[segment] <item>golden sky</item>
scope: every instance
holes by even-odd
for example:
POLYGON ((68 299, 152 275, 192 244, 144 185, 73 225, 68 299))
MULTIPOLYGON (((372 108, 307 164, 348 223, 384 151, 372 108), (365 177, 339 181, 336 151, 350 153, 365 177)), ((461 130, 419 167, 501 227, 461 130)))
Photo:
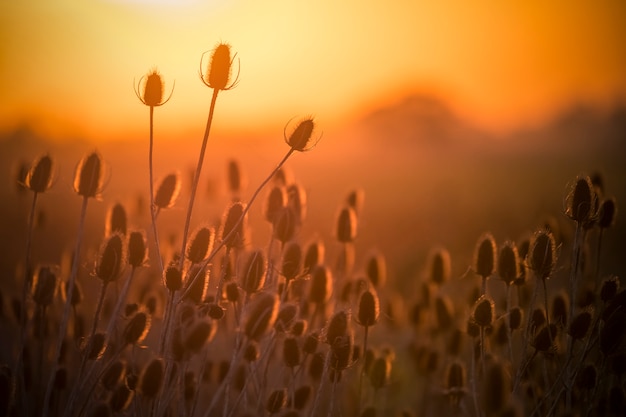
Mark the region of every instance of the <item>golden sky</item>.
POLYGON ((179 139, 203 130, 211 93, 198 78, 200 56, 222 42, 230 43, 240 62, 240 81, 236 89, 219 94, 214 130, 243 135, 279 131, 293 117, 315 115, 320 124, 331 128, 354 119, 377 106, 390 104, 409 94, 424 91, 445 97, 460 114, 492 130, 538 122, 576 99, 605 106, 626 97, 626 4, 621 0, 528 0, 523 2, 398 0, 387 2, 377 0, 309 1, 279 0, 149 0, 31 1, 0 2, 0 132, 31 122, 42 132, 57 137, 82 136, 96 140, 145 138, 148 110, 136 99, 132 85, 151 69, 157 67, 165 79, 167 92, 176 84, 171 101, 156 111, 158 135, 179 139))

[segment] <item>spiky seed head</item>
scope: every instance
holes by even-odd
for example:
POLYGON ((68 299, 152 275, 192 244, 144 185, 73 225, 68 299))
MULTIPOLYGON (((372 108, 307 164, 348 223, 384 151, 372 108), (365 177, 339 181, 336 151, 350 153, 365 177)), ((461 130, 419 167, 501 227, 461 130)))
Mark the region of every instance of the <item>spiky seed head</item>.
POLYGON ((544 280, 550 277, 552 274, 556 265, 556 243, 553 233, 547 230, 538 230, 533 236, 529 249, 527 260, 529 269, 530 269, 535 273, 537 277, 544 280))
POLYGON ((453 325, 454 321, 454 309, 453 305, 451 301, 447 295, 443 294, 435 298, 435 314, 439 330, 445 330, 449 328, 453 325))
POLYGON ((241 286, 244 291, 249 294, 254 293, 262 289, 265 283, 266 278, 267 266, 266 260, 263 250, 257 249, 248 254, 244 262, 241 275, 241 286))
POLYGON ((111 206, 107 214, 106 220, 105 231, 105 236, 109 236, 114 233, 117 232, 125 236, 127 232, 127 216, 126 211, 124 207, 121 203, 117 203, 111 206))
POLYGON ((287 206, 292 210, 295 215, 298 226, 303 223, 306 217, 307 211, 307 197, 305 189, 301 185, 295 184, 289 184, 286 189, 287 191, 287 206))
POLYGON ((545 310, 542 308, 535 308, 532 312, 532 314, 530 320, 531 328, 533 328, 537 330, 547 322, 546 317, 545 310))
POLYGON ((602 282, 600 290, 600 299, 605 303, 607 303, 613 299, 616 295, 618 291, 620 286, 620 282, 617 276, 614 275, 607 278, 602 282))
POLYGON ((32 285, 32 294, 33 300, 38 306, 43 307, 49 306, 53 302, 57 287, 57 277, 56 275, 50 266, 41 266, 34 278, 32 285))
POLYGON ((382 288, 386 281, 387 271, 385 257, 380 253, 375 252, 369 255, 366 263, 365 272, 367 277, 374 287, 378 288, 382 288))
POLYGON ((208 253, 212 251, 215 235, 213 229, 209 227, 203 226, 196 230, 187 248, 186 256, 189 261, 193 263, 200 263, 208 253))
POLYGON ((295 241, 291 241, 286 243, 283 250, 281 268, 281 274, 285 277, 287 281, 294 279, 301 273, 302 257, 302 251, 301 247, 299 243, 295 241))
POLYGON ((373 388, 377 390, 389 384, 390 380, 391 370, 391 361, 384 357, 378 357, 373 360, 369 373, 369 378, 373 388))
POLYGON ((98 152, 94 152, 87 155, 82 158, 76 168, 73 187, 76 193, 85 198, 95 198, 99 196, 102 190, 104 177, 104 170, 102 158, 98 152))
POLYGON ((357 233, 357 217, 356 213, 353 208, 349 207, 344 207, 340 212, 336 224, 336 232, 335 234, 338 241, 344 243, 348 243, 354 241, 357 233))
POLYGON ((289 332, 293 324, 296 319, 298 312, 298 306, 295 304, 289 303, 285 303, 280 307, 278 315, 274 326, 277 332, 284 333, 289 332))
POLYGON ((164 84, 161 76, 155 68, 149 72, 145 78, 145 82, 143 92, 143 94, 141 98, 145 105, 152 107, 160 106, 163 102, 164 84))
POLYGON ((315 124, 313 118, 306 118, 299 122, 298 124, 289 136, 285 138, 286 142, 293 150, 302 152, 308 150, 310 147, 310 143, 315 128, 315 124))
POLYGON ((480 237, 477 243, 474 256, 474 271, 484 279, 486 279, 492 275, 495 271, 496 265, 496 255, 497 257, 495 239, 491 233, 487 232, 480 237))
POLYGON ((250 302, 246 308, 243 327, 245 335, 250 339, 259 341, 264 334, 273 326, 278 314, 279 302, 277 294, 267 292, 259 292, 250 302))
POLYGON ((325 337, 324 341, 328 344, 332 346, 333 342, 337 337, 346 335, 350 328, 350 312, 346 310, 338 311, 332 316, 326 329, 325 337))
POLYGON ((140 392, 145 398, 154 399, 160 393, 164 380, 164 361, 160 358, 155 358, 150 361, 141 374, 138 387, 140 392))
POLYGON ((179 264, 173 259, 166 267, 163 273, 165 287, 170 291, 173 292, 177 291, 182 288, 182 273, 179 268, 179 264))
POLYGON ((523 321, 523 311, 520 306, 516 306, 512 308, 511 308, 509 312, 509 326, 511 330, 515 330, 520 329, 523 321))
POLYGON ((54 164, 52 158, 47 154, 42 156, 34 162, 32 166, 26 175, 25 182, 25 186, 32 191, 36 193, 41 193, 47 191, 52 186, 53 178, 53 170, 54 164))
POLYGON ((507 285, 511 285, 520 275, 520 260, 517 247, 515 242, 509 240, 504 243, 500 249, 498 259, 498 266, 497 271, 498 275, 507 285))
POLYGON ((581 340, 585 338, 590 328, 593 319, 593 315, 591 310, 583 310, 574 316, 568 328, 568 333, 572 338, 574 340, 581 340))
POLYGON ((597 204, 596 200, 597 196, 593 185, 590 178, 587 176, 579 176, 571 187, 568 195, 566 199, 566 209, 565 211, 568 217, 580 224, 585 225, 592 221, 596 214, 597 204))
POLYGON ((495 305, 492 299, 485 295, 483 295, 475 302, 472 314, 472 320, 480 327, 484 328, 488 327, 492 325, 495 319, 495 305))
POLYGON ((210 343, 216 332, 216 326, 209 320, 197 320, 191 327, 184 337, 183 346, 186 353, 193 355, 199 353, 205 344, 210 343))
POLYGON ((612 227, 614 225, 617 212, 616 201, 613 197, 602 201, 598 213, 598 225, 604 229, 612 227))
POLYGON ((482 408, 488 416, 494 415, 502 409, 508 403, 510 396, 510 375, 502 362, 495 360, 488 364, 483 380, 481 388, 480 397, 482 408))
POLYGON ((114 362, 105 370, 100 379, 100 382, 106 390, 111 391, 125 378, 127 369, 126 361, 122 359, 119 359, 114 362))
POLYGON ((200 264, 194 264, 189 269, 186 275, 185 282, 185 294, 184 299, 191 301, 197 305, 203 302, 206 295, 209 280, 210 270, 207 266, 203 266, 200 264))
POLYGON ((287 389, 278 389, 271 392, 268 397, 265 408, 267 412, 271 415, 279 412, 283 408, 284 408, 287 403, 287 389))
POLYGON ((273 223, 273 237, 284 244, 294 238, 297 230, 298 222, 295 214, 291 207, 287 206, 279 209, 275 215, 273 223))
POLYGON ((363 326, 367 327, 376 324, 378 321, 380 313, 380 306, 378 296, 374 289, 368 289, 363 292, 360 297, 357 318, 357 322, 363 326))
POLYGON ((133 345, 141 343, 145 338, 150 330, 151 320, 147 312, 139 311, 132 317, 126 325, 123 332, 123 339, 124 345, 133 345))
POLYGON ((354 345, 354 336, 352 331, 348 330, 345 334, 337 336, 331 344, 330 365, 331 369, 337 371, 341 371, 347 368, 351 364, 354 345))
POLYGON ((283 341, 283 360, 286 367, 293 368, 299 365, 301 361, 301 351, 296 337, 292 336, 287 336, 283 341))
POLYGON ((243 190, 245 181, 243 173, 240 165, 238 161, 234 159, 228 160, 227 170, 228 188, 230 192, 236 195, 240 193, 243 190))
POLYGON ((181 186, 180 174, 177 171, 166 176, 161 180, 154 197, 154 205, 159 209, 165 209, 173 207, 179 197, 181 186))
POLYGON ((134 268, 136 268, 144 265, 146 261, 147 254, 147 250, 146 239, 145 234, 141 231, 132 231, 128 237, 128 263, 134 268))
POLYGON ((569 298, 567 294, 562 291, 554 296, 552 301, 551 312, 550 312, 552 319, 551 321, 556 324, 560 328, 564 328, 568 322, 569 302, 569 298))
POLYGON ((232 61, 231 54, 230 45, 221 42, 213 51, 207 71, 204 77, 205 83, 210 87, 216 90, 229 90, 233 85, 229 85, 230 81, 232 61))
POLYGON ((106 343, 106 335, 101 332, 96 332, 91 339, 91 346, 89 346, 89 340, 85 340, 82 346, 83 354, 86 354, 87 358, 91 360, 95 360, 101 358, 105 351, 107 346, 106 343), (91 349, 87 352, 83 352, 89 347, 91 349))
POLYGON ((288 199, 286 190, 284 186, 274 185, 270 190, 267 196, 264 208, 264 217, 269 223, 273 224, 280 209, 284 208, 287 204, 287 199, 288 199))
POLYGON ((106 239, 100 249, 98 261, 96 265, 95 272, 96 276, 105 282, 111 282, 117 280, 123 270, 124 262, 126 259, 125 244, 123 236, 118 233, 114 233, 106 239))
POLYGON ((311 276, 309 294, 308 298, 310 302, 317 304, 322 304, 327 302, 330 298, 332 294, 332 287, 333 279, 331 270, 325 265, 318 265, 314 267, 311 276))
POLYGON ((451 260, 449 251, 444 248, 437 248, 439 249, 432 250, 429 257, 429 280, 437 285, 441 285, 450 279, 451 269, 451 260))
POLYGON ((221 235, 226 247, 232 249, 236 248, 240 249, 243 248, 247 239, 248 229, 248 225, 247 223, 248 217, 247 213, 244 213, 246 207, 244 203, 240 202, 236 202, 231 205, 227 211, 222 224, 221 235))
POLYGON ((309 244, 305 253, 303 265, 304 270, 311 272, 315 266, 324 263, 325 253, 325 247, 322 241, 314 241, 309 244))

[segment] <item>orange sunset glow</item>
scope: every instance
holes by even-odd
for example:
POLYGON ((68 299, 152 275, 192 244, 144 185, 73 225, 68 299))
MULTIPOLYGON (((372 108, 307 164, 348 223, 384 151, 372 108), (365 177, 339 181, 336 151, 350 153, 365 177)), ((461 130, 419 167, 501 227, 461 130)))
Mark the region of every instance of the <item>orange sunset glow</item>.
POLYGON ((81 0, 0 0, 0 417, 332 417, 451 417, 623 416, 626 409, 626 219, 626 3, 622 0, 433 1, 419 0, 81 0))
POLYGON ((311 113, 333 127, 414 93, 425 91, 444 98, 465 117, 491 129, 500 130, 540 121, 576 100, 606 106, 626 95, 626 11, 620 1, 576 2, 567 1, 510 3, 444 1, 438 2, 411 1, 383 2, 374 1, 314 2, 273 1, 267 2, 211 0, 163 1, 102 0, 78 3, 64 0, 52 3, 2 2, 2 63, 1 67, 0 128, 5 130, 29 122, 53 137, 84 136, 95 140, 132 139, 144 133, 145 112, 133 94, 133 84, 154 67, 164 76, 166 91, 175 90, 167 109, 159 109, 161 135, 173 138, 195 131, 208 106, 210 93, 198 80, 200 57, 221 41, 232 44, 241 80, 235 90, 221 96, 219 131, 243 134, 280 129, 291 117, 311 113))

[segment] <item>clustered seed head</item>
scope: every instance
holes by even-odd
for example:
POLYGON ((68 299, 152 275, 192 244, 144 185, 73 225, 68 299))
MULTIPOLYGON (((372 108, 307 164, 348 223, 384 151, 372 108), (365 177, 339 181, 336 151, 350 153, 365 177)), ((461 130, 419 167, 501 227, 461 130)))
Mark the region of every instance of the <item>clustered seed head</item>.
POLYGON ((142 97, 141 98, 144 104, 148 106, 153 107, 159 106, 163 104, 163 96, 164 84, 161 76, 155 68, 147 74, 142 97))
POLYGON ((134 231, 129 234, 128 239, 128 263, 134 268, 136 268, 144 265, 146 261, 147 253, 146 237, 142 231, 134 231))
POLYGON ((367 277, 371 283, 374 287, 379 288, 383 287, 386 281, 387 272, 386 263, 385 259, 383 255, 379 253, 372 253, 368 258, 366 262, 365 272, 367 277))
POLYGON ((586 225, 592 221, 596 214, 597 204, 596 200, 597 196, 593 185, 590 178, 587 176, 583 176, 577 178, 568 195, 566 201, 566 214, 573 220, 582 225, 586 225))
POLYGON ((474 257, 474 269, 476 273, 485 279, 489 277, 495 272, 496 262, 496 245, 494 237, 491 233, 485 233, 479 238, 474 257))
POLYGON ((246 207, 244 203, 240 202, 234 202, 229 208, 224 218, 222 225, 221 236, 224 241, 227 248, 243 248, 247 238, 248 230, 248 226, 247 222, 248 216, 247 214, 241 219, 246 207))
POLYGON ((353 208, 349 207, 344 207, 340 212, 337 220, 336 237, 339 242, 346 243, 352 242, 355 238, 357 233, 357 218, 356 213, 353 208))
POLYGON ((123 236, 118 233, 113 233, 104 243, 101 248, 95 272, 97 277, 105 282, 109 282, 117 280, 123 269, 123 263, 126 258, 125 248, 123 236))
POLYGON ((529 251, 527 258, 528 266, 536 275, 539 279, 548 279, 552 274, 556 264, 556 245, 554 236, 552 232, 547 230, 538 230, 533 236, 533 238, 530 244, 529 251))
POLYGON ((269 292, 260 292, 255 296, 247 306, 246 311, 243 328, 245 334, 249 339, 258 340, 273 326, 278 314, 279 301, 277 295, 269 292))
POLYGON ((305 272, 311 272, 315 266, 322 264, 324 262, 325 254, 325 247, 322 241, 314 241, 309 244, 306 251, 303 263, 303 267, 305 272))
POLYGON ((196 304, 200 304, 204 300, 208 286, 209 277, 210 273, 210 269, 200 264, 193 264, 188 271, 185 280, 185 294, 184 298, 191 301, 196 304))
POLYGON ((182 286, 182 273, 178 266, 178 262, 174 260, 168 264, 163 272, 164 283, 166 287, 169 291, 174 292, 179 290, 182 286))
POLYGON ((512 241, 506 241, 500 249, 498 260, 498 269, 497 267, 498 276, 508 285, 513 284, 514 280, 520 276, 520 260, 516 244, 512 241))
POLYGON ((52 270, 50 266, 43 266, 39 268, 38 272, 35 276, 32 286, 32 294, 33 300, 38 306, 45 307, 50 305, 53 301, 57 286, 57 276, 52 270))
POLYGON ((307 212, 307 197, 305 189, 300 185, 294 183, 287 186, 287 205, 293 212, 296 218, 297 223, 300 224, 305 220, 307 212))
POLYGON ((212 228, 206 227, 201 227, 196 231, 187 248, 186 256, 189 261, 195 264, 202 262, 205 256, 212 251, 215 234, 212 228))
POLYGON ((298 225, 298 221, 294 212, 291 207, 286 206, 279 209, 275 215, 273 223, 273 237, 284 244, 294 238, 298 225))
POLYGON ((302 257, 302 251, 301 247, 299 243, 295 241, 289 241, 285 246, 283 250, 281 268, 281 274, 285 277, 287 281, 294 279, 299 275, 301 271, 302 257))
POLYGON ((76 168, 74 182, 74 189, 76 193, 85 198, 93 198, 98 197, 102 190, 103 184, 103 163, 102 158, 98 152, 94 152, 83 157, 76 168))
POLYGON ((369 370, 369 378, 373 388, 377 390, 389 384, 390 380, 391 370, 391 362, 388 358, 384 357, 376 357, 373 361, 369 370))
POLYGON ((191 354, 198 354, 204 345, 212 340, 216 332, 216 326, 209 320, 197 320, 191 327, 184 337, 183 346, 186 353, 191 354))
POLYGON ((325 338, 326 343, 332 346, 333 342, 337 337, 346 335, 348 333, 350 326, 350 313, 345 310, 340 310, 333 315, 326 329, 325 338))
POLYGON ((233 87, 229 85, 231 73, 232 60, 231 58, 230 45, 222 43, 221 42, 213 51, 210 63, 204 78, 205 84, 216 90, 227 90, 233 87))
POLYGON ((276 331, 284 333, 289 331, 294 323, 297 317, 298 311, 298 307, 296 304, 288 303, 284 303, 280 309, 274 326, 276 331))
POLYGON ((181 182, 179 173, 172 173, 163 178, 158 187, 154 197, 154 205, 159 209, 164 209, 171 208, 176 202, 180 193, 181 187, 181 182))
POLYGON ((36 193, 46 192, 51 187, 53 180, 53 166, 54 166, 52 158, 48 155, 44 155, 35 161, 29 171, 27 172, 24 183, 27 188, 36 193))
POLYGON ((552 321, 560 328, 564 327, 568 321, 569 303, 569 298, 567 294, 562 292, 555 295, 552 301, 551 312, 552 321))
POLYGON ((130 319, 123 331, 123 337, 124 345, 133 345, 141 343, 145 338, 149 332, 151 323, 150 316, 145 311, 139 311, 130 319))
POLYGON ((438 285, 441 285, 450 279, 451 269, 451 261, 449 252, 443 248, 439 248, 432 251, 429 257, 429 280, 438 285))
POLYGON ((244 187, 244 178, 239 162, 234 159, 228 160, 227 171, 228 188, 230 192, 236 195, 241 192, 244 187))
POLYGON ((138 389, 140 393, 146 398, 152 399, 156 397, 161 390, 164 380, 164 361, 160 358, 155 358, 145 367, 140 377, 138 389))
POLYGON ((249 253, 245 260, 241 276, 241 286, 243 290, 249 294, 256 292, 262 289, 265 283, 267 268, 267 264, 263 250, 258 249, 249 253))
POLYGON ((126 236, 127 228, 127 218, 126 211, 123 205, 119 203, 115 203, 109 210, 106 220, 105 232, 105 236, 108 236, 116 232, 126 236))
POLYGON ((279 412, 287 403, 287 390, 283 388, 284 389, 278 389, 271 392, 268 397, 265 408, 267 412, 271 415, 279 412))
POLYGON ((613 275, 603 281, 600 290, 600 299, 605 303, 611 301, 616 295, 619 289, 620 285, 619 277, 613 275))
POLYGON ((268 194, 265 204, 264 211, 264 215, 265 219, 270 223, 274 224, 278 212, 287 205, 287 199, 288 199, 286 190, 284 187, 276 185, 277 186, 272 187, 268 194))
POLYGON ((480 327, 484 328, 488 327, 492 325, 495 319, 495 305, 493 300, 489 296, 483 295, 475 302, 474 307, 472 314, 472 320, 480 327))
POLYGON ((353 351, 354 351, 354 337, 352 331, 348 330, 345 334, 340 335, 336 337, 331 344, 330 366, 333 371, 341 371, 347 368, 351 364, 353 351))
POLYGON ((101 332, 96 332, 93 336, 90 341, 86 339, 82 346, 83 351, 89 347, 91 349, 87 352, 82 352, 91 360, 95 360, 101 358, 104 353, 106 349, 106 335, 101 332), (91 344, 91 346, 88 345, 91 344))
POLYGON ((315 128, 315 124, 313 118, 308 118, 301 121, 292 132, 289 136, 285 138, 286 143, 294 150, 302 152, 308 150, 310 146, 310 142, 315 128))
POLYGON ((322 304, 328 301, 332 294, 332 287, 333 279, 331 270, 325 265, 318 265, 313 268, 311 275, 309 295, 309 301, 316 304, 322 304))
POLYGON ((357 322, 361 325, 366 327, 371 326, 377 323, 380 315, 380 310, 379 299, 374 289, 368 289, 361 294, 359 301, 359 305, 357 317, 357 322))
POLYGON ((537 351, 547 353, 551 353, 555 352, 557 348, 556 344, 557 328, 554 323, 551 323, 542 327, 535 335, 531 343, 531 344, 537 351))
POLYGON ((598 214, 598 225, 604 229, 612 227, 614 225, 617 212, 616 201, 614 198, 609 198, 604 200, 603 200, 600 206, 598 214))
POLYGON ((520 329, 523 321, 523 311, 520 306, 516 306, 512 308, 511 308, 509 312, 509 326, 511 330, 515 330, 520 329))

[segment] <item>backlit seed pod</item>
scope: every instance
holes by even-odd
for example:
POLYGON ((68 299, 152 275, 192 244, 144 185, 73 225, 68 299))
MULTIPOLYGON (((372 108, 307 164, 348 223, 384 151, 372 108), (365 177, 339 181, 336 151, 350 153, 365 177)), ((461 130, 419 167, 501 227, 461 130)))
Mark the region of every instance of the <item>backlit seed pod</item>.
POLYGON ((239 163, 237 160, 232 159, 228 161, 227 170, 228 189, 232 194, 237 195, 242 192, 245 185, 245 181, 244 176, 239 163))
POLYGON ((118 233, 113 233, 104 243, 101 247, 98 260, 96 264, 95 273, 98 278, 105 282, 111 282, 117 280, 123 270, 124 265, 123 263, 126 259, 125 246, 123 236, 118 233))
POLYGON ((305 319, 297 319, 299 320, 295 320, 291 328, 291 334, 294 336, 299 337, 303 335, 307 331, 308 327, 308 321, 305 319))
POLYGON ((123 205, 119 203, 117 203, 111 206, 107 214, 105 228, 105 236, 109 236, 112 234, 117 232, 123 235, 126 235, 127 229, 127 218, 126 211, 123 205))
POLYGON ((366 262, 365 269, 365 273, 367 277, 371 283, 375 288, 382 288, 385 284, 386 280, 387 272, 385 257, 380 253, 372 253, 368 258, 366 262))
POLYGON ((243 248, 247 240, 248 228, 248 217, 247 212, 241 221, 242 216, 246 207, 244 203, 238 202, 234 202, 229 208, 224 218, 221 230, 221 237, 224 241, 227 248, 243 248))
POLYGON ((325 253, 325 247, 322 241, 314 241, 309 244, 305 253, 303 264, 303 268, 305 272, 311 272, 315 266, 319 265, 324 263, 325 253))
POLYGON ((482 408, 488 416, 494 415, 504 408, 509 401, 510 395, 510 376, 502 362, 498 361, 494 361, 488 364, 483 380, 480 393, 480 397, 482 408))
POLYGON ((299 243, 295 241, 291 241, 286 243, 283 250, 281 266, 281 274, 285 277, 287 281, 294 279, 301 273, 302 257, 302 251, 301 247, 299 243))
POLYGON ((134 268, 136 268, 144 265, 146 261, 147 253, 146 237, 142 231, 134 231, 129 234, 128 239, 128 263, 134 268))
POLYGON ((287 206, 292 209, 294 214, 295 214, 296 220, 299 225, 303 223, 306 217, 307 211, 307 200, 306 193, 305 189, 301 186, 297 184, 289 184, 287 187, 287 206))
POLYGON ((512 285, 514 280, 520 276, 520 261, 517 247, 514 241, 506 241, 502 246, 499 251, 497 272, 500 279, 508 285, 512 285))
POLYGON ((479 238, 474 255, 474 271, 484 279, 486 279, 492 275, 495 271, 496 265, 496 255, 497 257, 495 239, 491 233, 485 233, 479 238))
POLYGON ((215 234, 212 228, 206 227, 200 227, 194 234, 187 248, 186 256, 189 261, 193 263, 200 263, 212 250, 214 242, 215 234))
POLYGON ((114 362, 105 370, 100 379, 100 382, 106 390, 111 391, 124 379, 126 375, 127 367, 126 362, 121 359, 114 362))
POLYGON ((267 268, 267 264, 263 250, 258 249, 251 252, 246 256, 241 273, 241 288, 248 294, 254 293, 262 289, 265 283, 267 268))
POLYGON ((349 192, 346 198, 346 204, 354 209, 357 214, 361 212, 364 202, 365 194, 362 189, 356 189, 349 192))
POLYGON ((183 346, 186 353, 191 355, 199 353, 204 346, 212 340, 216 332, 216 327, 210 320, 198 320, 193 325, 185 334, 184 337, 183 346))
POLYGON ((345 336, 349 332, 350 328, 350 312, 345 310, 340 310, 332 316, 326 329, 324 341, 328 344, 332 346, 336 338, 341 336, 345 336))
POLYGON ((555 323, 559 328, 563 328, 568 322, 569 303, 569 299, 566 293, 558 293, 553 299, 550 313, 551 317, 551 322, 555 323))
POLYGON ((350 207, 344 207, 340 212, 336 224, 336 230, 335 235, 338 241, 344 243, 348 243, 354 241, 357 233, 357 219, 356 212, 350 207))
POLYGON ((163 103, 163 96, 164 84, 161 76, 156 70, 152 70, 152 71, 148 73, 144 86, 143 94, 141 98, 144 104, 148 106, 154 107, 159 106, 163 103))
POLYGON ((139 311, 132 317, 126 325, 123 331, 122 338, 124 345, 133 345, 141 343, 145 338, 149 332, 151 323, 150 316, 145 312, 139 311))
POLYGON ((283 340, 283 361, 287 367, 291 368, 295 367, 299 365, 301 361, 301 351, 296 338, 297 337, 289 336, 283 340))
POLYGON ((294 211, 289 207, 280 208, 275 215, 273 225, 273 237, 284 244, 294 238, 297 228, 298 223, 294 211))
POLYGON ((164 283, 167 289, 173 292, 178 291, 182 286, 182 273, 179 268, 178 263, 173 259, 166 267, 163 273, 164 283))
POLYGON ((449 251, 443 248, 439 248, 431 251, 429 258, 429 272, 428 277, 430 281, 438 285, 441 285, 450 279, 451 269, 451 263, 449 251))
POLYGON ((89 342, 86 338, 82 345, 83 354, 86 354, 87 359, 94 360, 101 358, 106 348, 106 338, 105 334, 101 332, 96 332, 91 339, 91 343, 90 350, 87 352, 84 351, 89 347, 89 342))
POLYGON ((83 157, 77 166, 73 184, 75 192, 79 195, 86 198, 93 198, 98 197, 102 190, 103 184, 103 170, 104 170, 102 158, 98 152, 94 152, 83 157))
POLYGON ((566 207, 565 212, 568 217, 580 224, 585 225, 591 222, 594 218, 596 214, 597 204, 597 197, 596 192, 590 178, 587 175, 582 177, 578 177, 571 187, 566 199, 566 207))
POLYGON ((522 323, 523 319, 523 310, 518 306, 511 308, 509 312, 509 326, 511 330, 516 330, 520 328, 521 328, 522 323))
POLYGON ((379 299, 374 289, 368 289, 361 294, 359 302, 357 317, 357 322, 361 325, 366 327, 371 326, 377 323, 380 315, 380 310, 379 299))
POLYGON ((467 321, 466 332, 471 338, 477 338, 480 334, 480 327, 471 319, 467 321))
POLYGON ((613 198, 609 198, 602 201, 599 208, 598 215, 598 225, 604 229, 612 227, 615 222, 616 214, 617 213, 616 200, 613 198))
POLYGON ((463 362, 459 361, 455 361, 450 363, 446 369, 445 378, 444 383, 446 390, 458 392, 464 389, 466 385, 466 372, 465 367, 463 362))
POLYGON ((53 180, 53 168, 54 166, 52 158, 48 155, 44 155, 34 162, 34 163, 28 172, 25 179, 25 186, 32 191, 36 193, 41 193, 46 191, 51 187, 53 180))
POLYGON ((310 302, 317 304, 322 304, 328 301, 332 294, 332 286, 333 280, 331 271, 326 265, 318 265, 313 268, 311 275, 309 295, 308 298, 310 302))
POLYGON ((492 325, 495 319, 495 305, 492 299, 485 295, 483 295, 475 302, 472 314, 472 320, 480 327, 485 328, 492 325))
POLYGON ((607 278, 602 282, 600 290, 600 299, 605 303, 611 301, 616 295, 619 289, 620 283, 619 278, 614 275, 608 278, 607 278))
POLYGON ((180 173, 172 173, 163 178, 157 188, 154 198, 154 205, 159 209, 165 209, 173 207, 179 196, 181 188, 180 173))
POLYGON ((138 387, 141 394, 148 399, 154 399, 160 393, 164 380, 164 363, 163 359, 155 358, 146 366, 141 374, 138 387))
POLYGON ((269 292, 260 292, 253 298, 247 306, 245 311, 243 325, 244 332, 249 339, 258 340, 273 326, 278 313, 279 301, 277 295, 269 292))
POLYGON ((278 389, 271 392, 268 397, 265 408, 268 413, 273 414, 277 413, 283 408, 284 408, 287 403, 287 397, 288 397, 286 389, 278 389))
POLYGON ((205 298, 208 286, 210 271, 206 266, 202 267, 200 264, 195 264, 190 267, 185 280, 185 294, 184 299, 188 300, 196 304, 200 304, 205 298))
POLYGON ((274 223, 276 217, 278 212, 287 205, 287 193, 285 188, 281 186, 276 185, 271 188, 269 192, 265 203, 264 210, 264 218, 270 223, 274 223))
POLYGON ((298 305, 290 303, 286 303, 281 306, 274 326, 277 331, 283 333, 289 332, 293 324, 296 319, 298 312, 298 305))
POLYGON ((232 60, 231 56, 230 45, 222 43, 221 42, 213 51, 207 71, 204 76, 203 80, 206 85, 216 90, 227 90, 233 87, 230 83, 232 60))
POLYGON ((573 317, 568 329, 568 333, 572 338, 574 340, 580 340, 584 338, 587 334, 592 323, 593 315, 590 310, 584 310, 579 313, 573 317))
POLYGON ((537 308, 532 311, 531 320, 531 328, 536 329, 538 329, 546 323, 546 317, 545 310, 542 308, 537 308))
POLYGON ((298 124, 289 136, 284 138, 286 142, 293 150, 302 152, 308 150, 310 147, 310 142, 315 128, 315 124, 313 118, 306 118, 298 123, 298 124))
POLYGON ((374 359, 369 370, 369 378, 373 388, 377 390, 389 384, 390 380, 391 370, 391 361, 384 357, 379 357, 374 359))
POLYGON ((539 279, 548 279, 552 274, 556 265, 556 245, 554 236, 550 231, 544 230, 539 230, 534 234, 530 244, 529 251, 527 258, 528 266, 536 275, 539 279))
POLYGON ((53 301, 57 286, 57 277, 56 275, 49 266, 43 266, 39 268, 38 272, 35 276, 32 285, 32 294, 33 300, 39 307, 48 307, 53 301))

